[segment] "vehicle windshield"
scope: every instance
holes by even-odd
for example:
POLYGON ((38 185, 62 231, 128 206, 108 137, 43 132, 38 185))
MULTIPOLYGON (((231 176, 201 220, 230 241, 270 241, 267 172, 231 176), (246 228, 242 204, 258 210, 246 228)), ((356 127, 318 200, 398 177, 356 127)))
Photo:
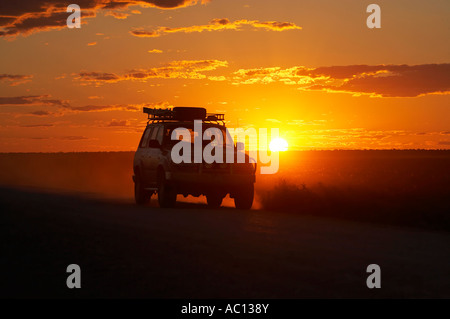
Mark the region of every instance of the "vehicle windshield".
MULTIPOLYGON (((215 145, 230 147, 234 147, 234 144, 232 138, 227 129, 223 126, 212 124, 207 124, 203 123, 202 125, 203 145, 211 143, 215 145), (220 134, 223 138, 219 139, 215 137, 220 134)), ((190 138, 191 143, 193 143, 197 140, 202 140, 202 136, 199 136, 199 132, 194 131, 193 123, 184 123, 182 124, 166 127, 164 137, 165 143, 172 145, 176 144, 178 141, 183 139, 183 136, 181 135, 182 129, 187 129, 191 135, 190 138), (176 137, 174 140, 171 139, 173 131, 175 131, 176 137)))

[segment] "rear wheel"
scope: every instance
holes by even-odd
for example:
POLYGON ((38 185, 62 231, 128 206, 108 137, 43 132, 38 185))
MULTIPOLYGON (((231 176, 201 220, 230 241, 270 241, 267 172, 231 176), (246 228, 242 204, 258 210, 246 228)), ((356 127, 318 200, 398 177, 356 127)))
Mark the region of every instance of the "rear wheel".
POLYGON ((135 175, 134 182, 134 190, 135 200, 136 204, 140 205, 144 205, 148 203, 149 202, 151 197, 151 193, 145 190, 142 181, 139 171, 137 171, 135 175))
POLYGON ((175 191, 174 187, 168 183, 167 182, 165 178, 165 174, 162 170, 158 172, 158 200, 160 207, 165 208, 173 207, 175 205, 177 193, 175 191))
POLYGON ((241 187, 234 197, 235 207, 239 209, 244 209, 246 210, 251 209, 253 203, 254 197, 254 184, 252 183, 241 187))
POLYGON ((217 193, 213 193, 206 195, 207 201, 208 206, 212 208, 219 208, 221 205, 224 197, 221 194, 217 193))

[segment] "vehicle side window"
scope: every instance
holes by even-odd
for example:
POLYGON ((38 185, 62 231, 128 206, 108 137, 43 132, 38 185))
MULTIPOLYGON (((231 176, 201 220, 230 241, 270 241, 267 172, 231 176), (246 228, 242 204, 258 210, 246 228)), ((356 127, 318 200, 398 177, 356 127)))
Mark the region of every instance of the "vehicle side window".
POLYGON ((158 131, 157 135, 156 136, 156 140, 160 143, 158 144, 163 145, 164 130, 165 129, 161 126, 158 131))
POLYGON ((141 148, 148 147, 149 139, 150 135, 152 131, 152 127, 148 127, 144 133, 142 138, 141 141, 140 146, 141 148))
POLYGON ((155 140, 157 136, 159 128, 161 127, 159 126, 158 126, 154 128, 152 132, 150 140, 155 140))

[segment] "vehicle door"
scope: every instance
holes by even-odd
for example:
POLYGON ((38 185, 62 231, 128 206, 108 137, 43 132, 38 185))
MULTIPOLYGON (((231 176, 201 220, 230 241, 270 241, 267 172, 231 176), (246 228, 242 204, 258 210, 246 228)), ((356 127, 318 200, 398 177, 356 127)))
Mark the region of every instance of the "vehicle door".
POLYGON ((154 127, 152 126, 148 126, 145 131, 141 140, 141 142, 139 146, 139 155, 140 153, 139 159, 142 177, 144 180, 144 184, 148 184, 147 180, 148 180, 150 174, 149 173, 149 168, 150 164, 149 159, 149 143, 150 137, 154 127))
POLYGON ((162 143, 163 125, 156 125, 153 130, 150 136, 149 142, 148 153, 148 164, 149 162, 148 169, 149 169, 148 174, 148 180, 151 185, 156 186, 157 184, 157 169, 161 160, 161 147, 162 143))

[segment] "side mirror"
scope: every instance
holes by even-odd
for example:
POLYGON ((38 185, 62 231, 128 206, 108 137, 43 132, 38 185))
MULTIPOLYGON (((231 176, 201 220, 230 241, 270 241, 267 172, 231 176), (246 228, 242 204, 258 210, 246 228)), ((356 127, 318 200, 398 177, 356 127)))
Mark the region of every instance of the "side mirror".
POLYGON ((245 144, 241 142, 237 142, 236 145, 237 152, 238 151, 246 150, 245 149, 245 144))
POLYGON ((161 148, 161 146, 159 142, 160 141, 154 140, 150 140, 149 143, 149 148, 161 148))

